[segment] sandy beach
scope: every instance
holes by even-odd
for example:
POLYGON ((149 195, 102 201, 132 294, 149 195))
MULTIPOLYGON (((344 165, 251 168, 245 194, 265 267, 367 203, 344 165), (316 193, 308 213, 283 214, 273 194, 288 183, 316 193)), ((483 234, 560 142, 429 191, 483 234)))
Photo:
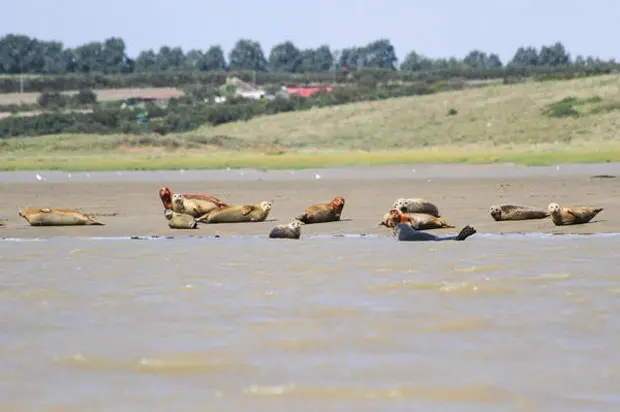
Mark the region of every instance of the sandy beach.
MULTIPOLYGON (((467 224, 473 225, 481 233, 539 232, 552 233, 601 233, 620 232, 620 186, 613 176, 620 175, 619 164, 595 165, 567 165, 538 168, 510 165, 435 165, 364 168, 359 167, 319 170, 269 172, 246 170, 88 173, 40 172, 1 173, 0 179, 3 195, 0 201, 1 237, 30 238, 57 236, 193 236, 266 235, 275 224, 286 223, 310 204, 328 202, 335 196, 345 196, 346 202, 342 222, 304 226, 302 234, 390 234, 390 230, 377 225, 397 197, 424 197, 436 203, 443 217, 458 229, 467 224), (272 212, 266 222, 231 224, 202 224, 195 230, 173 230, 168 228, 158 196, 158 188, 165 185, 178 192, 209 193, 231 203, 256 203, 262 200, 274 201, 272 212), (545 208, 551 202, 597 206, 605 208, 590 224, 556 227, 549 219, 515 222, 494 222, 488 213, 489 205, 501 203, 515 203, 545 208), (100 217, 106 226, 70 227, 32 227, 16 213, 23 206, 76 208, 93 213, 116 215, 100 217)), ((456 229, 440 229, 432 232, 447 233, 456 229)))

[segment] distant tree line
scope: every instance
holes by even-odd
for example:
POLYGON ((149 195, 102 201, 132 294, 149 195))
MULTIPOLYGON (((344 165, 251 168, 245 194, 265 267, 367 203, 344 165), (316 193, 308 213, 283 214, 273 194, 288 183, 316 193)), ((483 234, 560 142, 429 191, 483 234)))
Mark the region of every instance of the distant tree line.
MULTIPOLYGON (((505 65, 496 54, 473 50, 463 58, 430 58, 413 51, 407 54, 398 66, 395 49, 388 39, 379 39, 364 46, 332 50, 326 44, 314 49, 300 49, 289 41, 274 46, 267 57, 259 42, 248 39, 239 39, 226 58, 223 48, 216 45, 204 50, 190 50, 186 52, 180 47, 161 46, 158 50, 141 51, 134 59, 127 55, 124 39, 112 37, 100 42, 92 42, 73 48, 65 48, 61 42, 40 40, 22 35, 10 34, 0 38, 0 74, 55 75, 51 76, 26 76, 22 85, 25 91, 43 91, 94 88, 178 86, 201 83, 221 84, 227 75, 233 73, 244 80, 255 80, 257 84, 275 83, 296 84, 306 82, 357 82, 364 77, 372 76, 375 81, 417 81, 427 79, 434 81, 456 77, 472 79, 542 76, 561 77, 607 73, 617 69, 616 61, 604 61, 598 58, 577 56, 574 60, 561 43, 544 46, 539 49, 532 47, 520 47, 505 65)), ((20 91, 20 80, 13 76, 0 77, 0 92, 20 91)))

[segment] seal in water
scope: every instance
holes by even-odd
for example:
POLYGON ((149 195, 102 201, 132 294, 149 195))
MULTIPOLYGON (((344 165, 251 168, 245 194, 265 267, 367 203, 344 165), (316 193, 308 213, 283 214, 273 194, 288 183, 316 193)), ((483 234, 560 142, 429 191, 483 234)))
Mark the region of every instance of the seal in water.
POLYGON ((304 223, 298 220, 292 220, 289 224, 285 225, 279 225, 273 228, 272 229, 269 234, 269 238, 276 239, 300 239, 301 233, 301 227, 304 223))
POLYGON ((477 232, 472 226, 466 225, 458 234, 452 235, 436 235, 426 232, 417 230, 411 227, 411 225, 407 223, 400 223, 398 216, 392 216, 395 224, 396 236, 399 241, 436 241, 451 240, 462 241, 466 239, 477 232))
POLYGON ((197 223, 194 217, 188 214, 174 212, 172 209, 165 209, 164 213, 165 217, 168 221, 168 226, 173 229, 197 229, 197 223))
POLYGON ((426 213, 404 213, 397 209, 392 209, 384 215, 383 220, 378 224, 388 227, 395 227, 393 216, 398 216, 400 223, 410 223, 413 228, 419 230, 442 228, 454 228, 455 226, 451 225, 443 219, 426 213))
POLYGON ((338 196, 333 199, 330 203, 318 204, 312 205, 305 209, 303 214, 299 215, 295 219, 307 224, 332 222, 335 221, 339 221, 345 204, 345 198, 338 196))
POLYGON ((549 217, 549 211, 539 208, 521 205, 503 204, 501 205, 492 205, 489 210, 491 217, 496 221, 514 221, 538 219, 549 217))
POLYGON ((105 225, 105 224, 97 220, 90 214, 78 210, 72 209, 46 208, 33 208, 27 207, 25 208, 20 208, 18 214, 26 220, 32 226, 67 226, 90 225, 105 225))
POLYGON ((579 224, 589 223, 595 216, 603 210, 603 208, 590 207, 584 206, 576 206, 560 207, 560 205, 556 203, 549 203, 548 209, 551 219, 556 226, 579 224))
POLYGON ((392 209, 397 209, 404 213, 422 213, 429 214, 436 217, 441 217, 437 206, 429 201, 423 198, 398 198, 392 206, 392 209))
POLYGON ((159 190, 159 196, 165 209, 171 209, 178 213, 188 213, 195 217, 200 216, 205 213, 216 208, 221 207, 228 206, 227 204, 216 197, 208 194, 175 194, 167 187, 161 187, 159 190), (174 199, 175 195, 183 200, 181 202, 175 205, 174 199))
POLYGON ((253 222, 261 222, 266 219, 272 207, 272 201, 263 201, 257 204, 232 205, 215 209, 199 217, 196 221, 203 223, 230 223, 253 222))

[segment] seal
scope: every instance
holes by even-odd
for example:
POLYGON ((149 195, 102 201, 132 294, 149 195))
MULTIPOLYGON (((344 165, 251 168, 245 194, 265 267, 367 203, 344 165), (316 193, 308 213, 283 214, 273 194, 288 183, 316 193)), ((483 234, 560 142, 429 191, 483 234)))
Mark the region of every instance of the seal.
POLYGON ((165 209, 171 209, 178 213, 185 213, 190 214, 194 217, 198 217, 211 210, 221 207, 229 206, 226 203, 214 196, 206 194, 175 194, 167 187, 161 187, 159 190, 159 196, 165 209), (183 200, 175 205, 174 200, 175 196, 183 200))
POLYGON ((437 206, 431 202, 423 198, 398 198, 392 206, 392 209, 397 209, 404 213, 424 213, 429 214, 436 217, 441 217, 437 206))
POLYGON ((208 212, 196 219, 198 222, 205 223, 230 223, 253 222, 262 222, 267 218, 272 207, 272 201, 263 201, 257 204, 232 205, 215 209, 208 212))
POLYGON ((466 225, 458 234, 450 235, 436 235, 426 232, 417 230, 413 228, 407 223, 401 223, 398 221, 398 217, 394 216, 394 219, 397 241, 438 241, 451 240, 462 241, 466 239, 477 232, 472 226, 466 225))
POLYGON ((305 224, 322 223, 337 221, 339 221, 345 204, 345 198, 338 196, 333 199, 330 203, 317 204, 305 208, 304 213, 294 218, 305 224))
POLYGON ((269 238, 274 239, 300 239, 301 233, 301 227, 304 223, 298 220, 292 220, 289 224, 285 225, 279 225, 273 228, 272 229, 269 234, 269 238))
POLYGON ((556 226, 580 224, 588 223, 599 213, 604 210, 603 208, 582 206, 576 206, 560 207, 560 205, 556 203, 549 203, 548 209, 551 219, 556 226))
POLYGON ((95 219, 92 214, 90 214, 74 209, 46 208, 36 208, 26 207, 24 208, 19 208, 18 214, 26 220, 32 226, 68 226, 91 225, 105 225, 105 224, 95 219))
POLYGON ((441 228, 454 228, 455 226, 451 225, 443 219, 426 213, 404 213, 397 209, 392 209, 384 215, 383 220, 378 224, 391 228, 395 227, 393 216, 397 216, 400 223, 409 223, 414 229, 421 230, 441 228))
POLYGON ((188 214, 196 218, 217 209, 222 208, 230 206, 222 203, 218 203, 210 199, 198 197, 193 197, 189 198, 184 195, 176 192, 172 197, 172 210, 178 213, 188 214))
POLYGON ((539 208, 528 206, 508 204, 502 204, 500 205, 492 205, 489 210, 491 217, 496 221, 517 221, 526 220, 541 219, 549 217, 549 211, 539 208))
POLYGON ((188 214, 179 213, 175 212, 171 209, 165 209, 164 214, 165 217, 168 221, 168 226, 173 229, 197 229, 197 223, 194 217, 188 214))

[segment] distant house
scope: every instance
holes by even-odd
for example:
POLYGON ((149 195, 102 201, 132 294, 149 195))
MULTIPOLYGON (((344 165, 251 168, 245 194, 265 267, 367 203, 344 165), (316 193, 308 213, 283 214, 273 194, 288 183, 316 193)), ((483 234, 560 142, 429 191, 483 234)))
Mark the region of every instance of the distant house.
POLYGON ((234 77, 230 80, 236 87, 235 95, 250 99, 260 99, 265 98, 267 94, 265 90, 261 88, 255 86, 243 81, 236 77, 234 77))
POLYGON ((287 87, 287 93, 290 95, 298 95, 304 97, 308 97, 320 92, 325 92, 329 93, 333 91, 333 86, 309 86, 305 87, 301 87, 287 87))

